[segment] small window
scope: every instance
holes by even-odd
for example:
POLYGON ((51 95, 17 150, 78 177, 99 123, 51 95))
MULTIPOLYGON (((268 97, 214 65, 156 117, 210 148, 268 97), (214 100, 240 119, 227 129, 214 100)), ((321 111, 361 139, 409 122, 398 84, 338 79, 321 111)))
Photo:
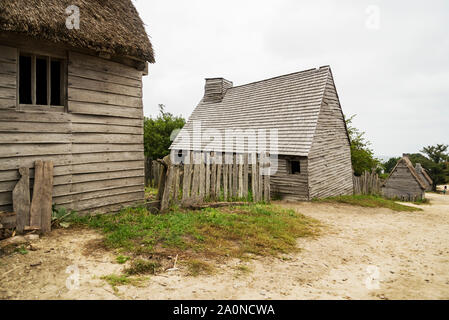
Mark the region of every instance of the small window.
POLYGON ((19 61, 19 104, 26 105, 51 106, 64 106, 64 80, 63 69, 64 63, 63 61, 46 56, 39 56, 28 54, 20 54, 19 61))
POLYGON ((290 161, 290 173, 293 174, 299 174, 301 173, 300 168, 300 161, 290 161))

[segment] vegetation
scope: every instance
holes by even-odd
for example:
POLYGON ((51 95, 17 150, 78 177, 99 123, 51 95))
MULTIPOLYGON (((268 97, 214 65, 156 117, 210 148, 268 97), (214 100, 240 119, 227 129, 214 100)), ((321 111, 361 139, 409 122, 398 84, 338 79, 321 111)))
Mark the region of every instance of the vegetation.
POLYGON ((185 262, 186 266, 187 264, 188 274, 192 276, 197 276, 201 274, 212 274, 214 271, 214 267, 212 266, 208 263, 204 261, 196 259, 191 259, 185 262))
POLYGON ((346 119, 346 124, 350 140, 351 156, 352 165, 355 175, 360 176, 366 171, 370 171, 374 169, 380 173, 380 161, 374 157, 374 152, 370 147, 371 143, 365 139, 365 132, 363 132, 354 127, 352 123, 354 118, 357 115, 353 115, 346 119))
POLYGON ((164 110, 165 106, 161 104, 159 104, 160 112, 156 118, 145 118, 144 123, 144 145, 145 155, 153 159, 159 159, 169 154, 169 148, 175 136, 173 134, 177 129, 181 129, 185 123, 185 119, 180 116, 176 116, 164 110))
POLYGON ((410 212, 415 211, 421 211, 422 209, 417 208, 409 206, 399 204, 392 200, 383 198, 383 197, 371 195, 349 195, 347 196, 342 196, 332 197, 324 199, 314 199, 313 201, 319 202, 334 203, 341 203, 359 206, 363 207, 376 208, 386 208, 390 209, 394 211, 406 211, 410 212))
POLYGON ((186 264, 190 274, 203 273, 210 269, 205 265, 198 262, 203 258, 212 259, 221 259, 229 257, 246 258, 256 255, 268 255, 275 256, 297 250, 296 239, 300 237, 313 236, 318 233, 319 226, 318 222, 293 211, 270 205, 257 204, 222 208, 209 208, 198 211, 177 210, 163 215, 154 215, 149 213, 145 207, 123 209, 118 215, 103 215, 88 217, 76 217, 76 223, 103 230, 105 237, 104 242, 107 247, 118 249, 122 253, 132 257, 130 267, 124 270, 126 275, 157 272, 164 260, 179 254, 180 261, 186 264))

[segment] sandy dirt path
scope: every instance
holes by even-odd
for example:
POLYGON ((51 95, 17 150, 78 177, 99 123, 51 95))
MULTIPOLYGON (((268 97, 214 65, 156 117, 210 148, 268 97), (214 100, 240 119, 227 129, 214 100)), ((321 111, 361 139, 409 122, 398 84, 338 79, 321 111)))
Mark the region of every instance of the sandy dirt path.
POLYGON ((409 213, 391 211, 387 209, 370 209, 351 206, 310 203, 280 204, 322 221, 324 233, 315 239, 300 239, 297 244, 303 248, 301 252, 285 256, 281 259, 261 258, 247 262, 232 260, 225 265, 217 266, 217 272, 212 276, 188 277, 182 267, 179 271, 167 272, 154 276, 143 282, 142 287, 120 286, 117 293, 99 277, 104 275, 119 274, 124 265, 115 264, 115 254, 103 250, 99 244, 102 236, 94 231, 84 230, 55 230, 50 236, 44 237, 35 244, 36 250, 25 255, 15 254, 0 258, 0 298, 5 299, 449 299, 449 196, 428 194, 432 204, 419 206, 425 211, 409 213), (79 272, 79 287, 66 288, 75 282, 67 279, 76 268, 79 272), (253 271, 244 275, 235 267, 243 263, 253 271))

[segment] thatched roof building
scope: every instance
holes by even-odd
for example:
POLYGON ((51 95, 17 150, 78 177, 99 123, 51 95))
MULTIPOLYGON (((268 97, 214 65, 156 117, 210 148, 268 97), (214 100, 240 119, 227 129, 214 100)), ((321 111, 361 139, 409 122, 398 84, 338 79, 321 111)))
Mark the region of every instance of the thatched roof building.
POLYGON ((399 160, 382 186, 383 195, 388 198, 394 199, 398 199, 406 201, 413 201, 420 200, 425 198, 425 192, 428 186, 423 178, 418 173, 413 166, 413 165, 407 155, 403 155, 403 157, 399 160))
MULTIPOLYGON (((349 138, 333 76, 329 66, 293 73, 234 87, 232 82, 221 78, 206 79, 204 96, 171 146, 172 151, 184 150, 228 152, 223 138, 210 141, 203 136, 194 134, 195 122, 201 121, 201 129, 203 133, 209 130, 218 132, 225 138, 226 130, 240 130, 244 132, 263 130, 277 130, 277 150, 269 152, 278 155, 278 170, 271 178, 271 192, 278 197, 288 200, 303 200, 347 194, 352 194, 353 190, 352 170, 349 138), (192 139, 182 139, 186 135, 192 139)), ((258 138, 257 143, 237 147, 237 152, 247 153, 260 152, 260 146, 266 142, 258 138)), ((266 139, 267 151, 271 148, 271 141, 266 139)))
POLYGON ((0 211, 12 209, 12 191, 19 178, 19 168, 30 168, 32 179, 36 160, 51 160, 54 164, 53 204, 80 212, 109 212, 144 200, 144 170, 142 76, 147 75, 147 65, 155 61, 152 46, 145 31, 143 23, 130 0, 0 0, 0 211), (79 29, 77 22, 79 10, 79 29))
POLYGON ((144 28, 143 23, 130 0, 113 1, 109 0, 1 0, 0 5, 0 30, 13 32, 42 40, 46 40, 58 44, 64 44, 74 47, 90 49, 100 52, 106 52, 114 55, 135 57, 153 63, 155 62, 153 49, 144 28), (77 31, 66 28, 66 19, 68 15, 65 9, 72 4, 80 8, 80 25, 77 31))

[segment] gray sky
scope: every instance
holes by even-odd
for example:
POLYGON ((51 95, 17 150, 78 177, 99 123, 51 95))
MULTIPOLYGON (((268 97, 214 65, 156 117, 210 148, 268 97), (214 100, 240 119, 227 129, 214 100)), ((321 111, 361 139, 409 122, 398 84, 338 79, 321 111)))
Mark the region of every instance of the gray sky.
POLYGON ((167 111, 188 117, 202 98, 205 77, 223 77, 239 85, 271 77, 326 65, 331 66, 344 113, 348 115, 357 114, 354 125, 364 131, 371 142, 376 155, 397 155, 419 151, 423 146, 438 143, 449 143, 449 1, 401 1, 359 0, 355 1, 242 0, 238 1, 194 0, 189 1, 155 0, 133 0, 150 36, 156 55, 156 64, 150 65, 149 76, 144 79, 144 112, 146 116, 158 114, 158 103, 166 104, 167 111))

